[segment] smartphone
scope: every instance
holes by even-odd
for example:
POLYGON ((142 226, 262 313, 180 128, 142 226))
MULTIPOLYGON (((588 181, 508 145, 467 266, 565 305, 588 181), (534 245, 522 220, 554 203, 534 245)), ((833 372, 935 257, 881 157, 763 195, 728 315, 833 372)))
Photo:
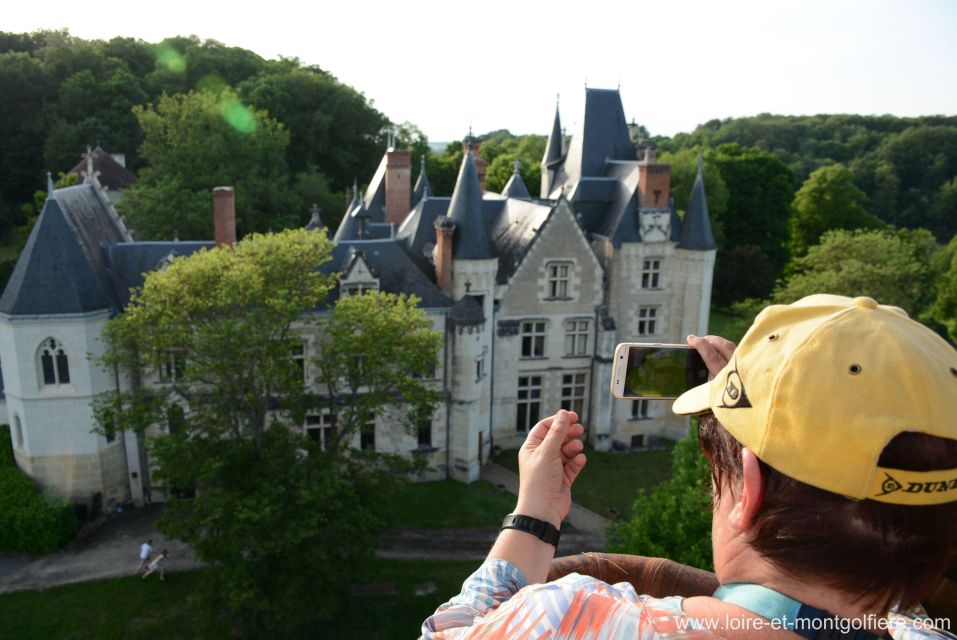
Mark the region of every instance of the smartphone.
POLYGON ((709 372, 698 351, 686 345, 654 343, 621 343, 616 348, 611 383, 612 396, 619 399, 675 399, 689 389, 709 381, 709 372))

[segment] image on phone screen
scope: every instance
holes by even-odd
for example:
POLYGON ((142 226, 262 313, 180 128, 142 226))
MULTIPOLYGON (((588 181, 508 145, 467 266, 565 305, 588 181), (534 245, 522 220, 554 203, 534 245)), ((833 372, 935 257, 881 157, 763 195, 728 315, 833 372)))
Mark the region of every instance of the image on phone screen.
POLYGON ((621 345, 627 349, 624 354, 619 353, 614 374, 616 380, 624 379, 624 384, 618 386, 622 398, 676 398, 689 389, 708 381, 708 370, 699 353, 694 349, 664 346, 638 345, 621 345), (624 372, 620 369, 624 363, 624 372))

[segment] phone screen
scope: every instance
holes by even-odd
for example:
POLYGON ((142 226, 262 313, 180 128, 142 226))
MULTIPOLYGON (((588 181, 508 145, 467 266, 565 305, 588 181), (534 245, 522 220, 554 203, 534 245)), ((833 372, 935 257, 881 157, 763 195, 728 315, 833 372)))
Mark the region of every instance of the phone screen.
POLYGON ((699 353, 694 349, 654 346, 633 346, 628 347, 625 357, 625 368, 623 374, 617 366, 615 376, 624 375, 623 397, 640 398, 676 398, 689 389, 705 383, 708 379, 708 370, 699 353))

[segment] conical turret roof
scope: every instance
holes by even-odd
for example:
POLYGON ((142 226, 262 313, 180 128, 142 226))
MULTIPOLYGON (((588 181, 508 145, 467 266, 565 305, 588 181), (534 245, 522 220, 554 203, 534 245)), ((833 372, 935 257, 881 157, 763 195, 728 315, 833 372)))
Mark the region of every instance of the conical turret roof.
POLYGON ((471 151, 466 151, 452 196, 447 215, 453 220, 456 226, 453 242, 453 259, 487 259, 492 257, 486 224, 482 209, 482 195, 474 158, 471 151))
POLYGON ((682 224, 681 237, 679 248, 704 251, 717 249, 711 227, 709 214, 703 178, 703 157, 699 155, 697 173, 687 211, 682 224))

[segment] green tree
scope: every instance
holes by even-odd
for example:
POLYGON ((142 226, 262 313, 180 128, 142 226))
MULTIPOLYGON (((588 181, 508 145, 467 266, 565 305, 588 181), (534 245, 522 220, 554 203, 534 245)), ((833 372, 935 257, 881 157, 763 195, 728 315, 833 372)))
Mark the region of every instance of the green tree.
POLYGON ((933 294, 934 274, 931 269, 929 257, 934 249, 933 235, 926 231, 907 231, 893 232, 881 230, 831 230, 823 234, 818 245, 810 247, 806 255, 794 261, 794 273, 776 288, 773 295, 773 302, 788 304, 813 293, 828 293, 849 296, 869 296, 884 304, 899 306, 913 316, 917 316, 929 302, 933 294))
MULTIPOLYGON (((775 155, 756 149, 745 149, 736 144, 719 146, 713 158, 729 191, 728 214, 723 222, 725 249, 747 246, 758 248, 770 266, 769 285, 780 274, 788 258, 787 244, 789 237, 788 223, 794 191, 792 173, 786 164, 775 155)), ((716 266, 714 299, 719 305, 726 305, 754 294, 739 289, 736 284, 749 276, 740 270, 729 272, 729 268, 740 263, 718 259, 716 266)), ((769 288, 758 294, 761 298, 771 292, 769 288)))
POLYGON ((935 265, 939 270, 941 274, 937 282, 935 297, 931 310, 931 318, 944 327, 952 343, 957 344, 957 235, 955 235, 948 244, 935 257, 935 265))
POLYGON ((237 234, 286 228, 298 222, 300 203, 290 182, 284 154, 288 143, 288 134, 282 125, 262 111, 254 111, 243 105, 230 90, 219 92, 196 92, 163 97, 158 105, 134 109, 144 134, 140 154, 150 165, 141 172, 138 182, 128 190, 119 206, 140 239, 170 239, 177 233, 181 239, 207 239, 212 237, 211 188, 228 184, 236 188, 237 234))
MULTIPOLYGON (((96 417, 104 430, 144 430, 169 423, 175 427, 151 438, 151 454, 156 470, 153 480, 173 490, 158 528, 168 535, 186 541, 207 565, 199 597, 210 630, 226 628, 250 637, 300 637, 335 615, 355 578, 371 558, 395 484, 396 461, 343 447, 333 452, 301 434, 305 412, 322 402, 305 389, 302 366, 292 357, 317 322, 314 310, 324 302, 336 279, 319 268, 330 257, 331 245, 324 235, 296 229, 268 235, 252 234, 232 248, 218 248, 173 260, 165 271, 151 272, 123 314, 111 320, 105 330, 108 352, 103 365, 120 367, 133 384, 124 392, 104 394, 95 403, 96 417), (144 385, 158 366, 168 362, 176 369, 176 385, 144 385), (186 411, 171 409, 188 398, 186 411)), ((404 333, 421 326, 423 313, 415 308, 415 301, 373 294, 340 300, 327 319, 330 329, 324 336, 325 358, 366 363, 367 381, 378 379, 372 365, 395 372, 419 372, 434 353, 411 352, 404 333), (389 353, 412 361, 379 362, 385 336, 396 345, 389 353), (354 320, 355 326, 376 328, 378 334, 342 335, 354 320), (374 317, 355 317, 374 302, 378 303, 374 317)), ((339 431, 348 429, 348 415, 338 420, 339 431)), ((335 406, 341 416, 350 408, 335 406)))
MULTIPOLYGON (((672 152, 662 153, 658 158, 659 162, 671 164, 671 192, 679 215, 683 217, 686 212, 697 173, 697 161, 702 149, 690 148, 672 152)), ((709 151, 704 156, 703 178, 713 234, 719 248, 723 248, 725 244, 723 221, 728 205, 729 191, 714 160, 714 154, 709 151)))
POLYGON ((668 558, 680 563, 708 570, 713 570, 711 539, 711 479, 709 463, 699 449, 696 425, 692 424, 690 434, 675 445, 672 456, 673 477, 650 490, 640 489, 634 503, 632 518, 613 527, 610 533, 609 551, 668 558))
POLYGON ((862 205, 866 195, 854 184, 851 172, 844 165, 836 164, 817 169, 809 176, 795 196, 790 224, 791 234, 790 246, 792 258, 803 256, 811 245, 817 244, 822 234, 831 229, 880 229, 886 226, 883 222, 865 210, 862 205))

